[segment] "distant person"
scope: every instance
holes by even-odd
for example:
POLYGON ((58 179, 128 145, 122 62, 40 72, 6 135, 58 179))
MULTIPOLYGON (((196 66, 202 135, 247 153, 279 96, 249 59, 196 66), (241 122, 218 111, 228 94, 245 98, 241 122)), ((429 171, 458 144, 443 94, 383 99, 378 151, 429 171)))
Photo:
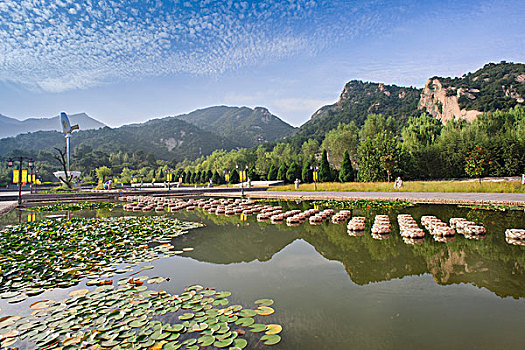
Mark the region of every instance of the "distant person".
POLYGON ((213 182, 211 178, 209 181, 208 187, 213 187, 213 182))
POLYGON ((248 188, 251 188, 251 180, 252 179, 248 178, 247 185, 248 188))
POLYGON ((295 185, 295 189, 297 190, 299 189, 299 185, 301 181, 297 178, 296 179, 294 183, 295 185))
POLYGON ((403 182, 400 177, 397 177, 395 181, 394 186, 395 189, 399 189, 403 186, 403 182))
POLYGON ((522 174, 521 184, 524 185, 525 185, 525 174, 522 174))

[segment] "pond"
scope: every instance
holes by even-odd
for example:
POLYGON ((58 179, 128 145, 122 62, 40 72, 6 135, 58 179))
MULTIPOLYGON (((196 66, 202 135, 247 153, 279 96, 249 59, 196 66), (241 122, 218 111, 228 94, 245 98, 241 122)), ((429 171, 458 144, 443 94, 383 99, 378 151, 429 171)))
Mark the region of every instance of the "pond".
MULTIPOLYGON (((52 213, 12 212, 0 219, 0 226, 27 220, 38 220, 49 215, 63 214, 73 217, 152 216, 163 215, 189 221, 205 223, 206 227, 196 229, 171 241, 177 251, 189 247, 194 248, 182 254, 147 262, 155 267, 147 275, 169 278, 166 282, 150 288, 176 294, 183 292, 184 287, 196 284, 232 292, 231 304, 251 305, 256 299, 269 298, 274 300, 275 313, 266 317, 266 323, 282 324, 281 340, 273 349, 469 349, 490 348, 523 349, 525 335, 519 328, 525 320, 525 247, 507 244, 503 231, 508 228, 525 228, 525 216, 522 210, 502 212, 469 209, 446 205, 419 205, 402 209, 355 209, 351 215, 366 217, 365 233, 361 236, 348 236, 346 225, 327 222, 313 227, 307 222, 294 227, 257 222, 255 215, 246 217, 217 215, 200 210, 165 213, 127 213, 120 208, 52 213), (421 245, 407 245, 400 236, 396 218, 399 213, 411 214, 421 227, 422 215, 434 215, 447 223, 451 217, 463 217, 483 225, 488 231, 484 240, 470 240, 458 234, 452 242, 436 242, 427 234, 421 245), (387 239, 379 240, 372 238, 370 231, 374 216, 387 213, 392 224, 392 232, 387 239)), ((51 290, 13 306, 0 299, 0 316, 29 314, 28 305, 38 300, 63 298, 76 287, 51 290)), ((287 209, 305 210, 313 207, 310 202, 287 202, 271 203, 287 209)), ((255 340, 247 348, 268 348, 255 340)))

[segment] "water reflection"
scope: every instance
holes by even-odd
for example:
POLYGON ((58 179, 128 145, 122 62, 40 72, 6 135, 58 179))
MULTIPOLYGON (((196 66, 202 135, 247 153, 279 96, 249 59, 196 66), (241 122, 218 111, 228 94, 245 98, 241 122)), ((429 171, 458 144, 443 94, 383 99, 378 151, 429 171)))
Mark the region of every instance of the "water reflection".
MULTIPOLYGON (((258 261, 267 261, 294 241, 302 239, 312 246, 315 251, 327 259, 341 262, 347 274, 354 283, 361 285, 430 273, 437 284, 444 285, 466 283, 486 288, 501 297, 525 298, 525 249, 520 242, 505 240, 504 230, 511 227, 525 227, 525 215, 521 212, 497 212, 473 210, 452 206, 422 205, 402 210, 353 210, 353 216, 366 216, 365 231, 352 231, 349 235, 344 224, 322 223, 318 225, 302 224, 289 226, 285 223, 274 225, 268 222, 257 222, 255 216, 229 216, 212 214, 199 210, 188 212, 168 213, 182 219, 203 222, 209 227, 178 239, 173 242, 179 249, 190 245, 196 249, 186 255, 198 261, 219 264, 227 264, 258 261), (419 224, 421 216, 432 214, 447 223, 451 217, 463 217, 486 227, 487 236, 471 236, 441 237, 437 240, 428 234, 423 240, 400 237, 396 216, 401 213, 411 214, 419 224), (371 234, 371 227, 374 217, 379 214, 388 214, 392 223, 391 235, 371 234)), ((54 213, 36 213, 29 211, 13 211, 0 219, 0 226, 22 222, 38 220, 58 214, 54 213)), ((95 217, 134 215, 160 215, 156 213, 131 213, 115 208, 112 212, 107 210, 64 212, 57 215, 95 217)), ((284 202, 279 204, 285 209, 298 209, 305 210, 312 207, 308 202, 296 203, 284 202)))
POLYGON ((397 211, 354 210, 354 215, 366 216, 368 222, 365 231, 356 231, 349 235, 344 224, 339 225, 325 222, 320 225, 310 225, 306 223, 293 227, 282 224, 258 223, 253 216, 238 226, 240 217, 219 216, 199 211, 188 213, 184 212, 173 214, 188 220, 199 220, 210 226, 201 232, 186 236, 183 242, 174 242, 182 246, 189 244, 196 248, 189 256, 199 261, 223 264, 255 261, 266 261, 295 240, 302 239, 314 247, 316 251, 327 259, 340 261, 351 280, 360 285, 430 273, 437 284, 444 285, 467 283, 486 288, 501 297, 525 297, 525 257, 523 247, 510 245, 505 241, 504 230, 508 227, 525 227, 525 220, 522 212, 481 212, 453 206, 434 206, 428 205, 397 211), (446 222, 453 217, 463 217, 486 226, 488 235, 480 237, 440 237, 438 241, 428 235, 423 239, 408 239, 400 236, 398 226, 392 223, 392 235, 372 235, 369 230, 376 214, 388 214, 393 223, 399 213, 410 213, 419 223, 421 216, 431 214, 446 222))

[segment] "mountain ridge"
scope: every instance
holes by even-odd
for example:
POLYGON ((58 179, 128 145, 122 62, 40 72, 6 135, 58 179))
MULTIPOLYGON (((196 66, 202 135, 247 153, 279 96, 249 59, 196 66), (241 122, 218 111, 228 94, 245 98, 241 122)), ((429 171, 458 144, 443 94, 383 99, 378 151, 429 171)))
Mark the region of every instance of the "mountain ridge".
MULTIPOLYGON (((38 118, 32 117, 21 120, 0 114, 0 121, 4 127, 0 129, 0 138, 10 137, 29 132, 46 131, 60 131, 61 128, 59 120, 59 116, 57 116, 46 118, 38 118)), ((85 112, 79 113, 68 115, 72 125, 73 124, 79 124, 81 130, 98 129, 106 126, 107 125, 89 116, 85 112)))

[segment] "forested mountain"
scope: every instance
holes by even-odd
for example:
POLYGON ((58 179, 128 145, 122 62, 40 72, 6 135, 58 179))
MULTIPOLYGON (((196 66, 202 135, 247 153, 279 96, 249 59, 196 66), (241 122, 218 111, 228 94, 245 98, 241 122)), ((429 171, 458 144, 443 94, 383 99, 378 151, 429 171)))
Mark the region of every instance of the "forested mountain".
POLYGON ((474 120, 483 112, 492 112, 498 110, 507 110, 517 105, 523 105, 525 101, 525 64, 519 63, 509 63, 503 61, 499 63, 490 63, 473 73, 467 73, 460 77, 453 78, 433 77, 429 79, 423 89, 419 89, 412 87, 403 87, 353 80, 346 84, 337 102, 331 105, 324 106, 314 113, 309 120, 300 127, 297 132, 290 140, 297 149, 303 142, 311 138, 321 141, 327 131, 334 129, 340 123, 348 123, 352 121, 358 126, 362 125, 369 114, 380 114, 393 117, 401 126, 405 124, 409 117, 416 116, 425 112, 445 123, 450 120, 465 119, 470 122, 474 120))
MULTIPOLYGON (((40 131, 51 131, 53 130, 60 131, 61 128, 58 116, 50 118, 31 118, 23 120, 22 121, 17 119, 8 117, 0 114, 0 125, 2 126, 0 129, 0 138, 19 135, 17 134, 40 131)), ((81 130, 98 129, 106 125, 90 117, 85 113, 80 113, 76 114, 68 115, 72 125, 77 124, 79 125, 81 130)))
POLYGON ((397 119, 406 120, 408 117, 420 114, 417 108, 421 90, 413 87, 399 87, 395 85, 386 85, 378 83, 372 83, 353 80, 346 84, 338 100, 335 104, 325 106, 316 111, 308 121, 300 127, 297 133, 291 138, 292 142, 295 146, 299 146, 305 141, 310 138, 321 140, 326 132, 337 127, 339 123, 348 123, 352 121, 358 126, 362 126, 368 115, 373 113, 391 116, 397 119))
POLYGON ((292 134, 295 128, 288 124, 269 112, 266 108, 261 107, 257 107, 253 109, 245 107, 216 106, 194 111, 188 114, 175 117, 231 140, 243 147, 252 147, 265 142, 270 142, 277 141, 292 134))
MULTIPOLYGON (((81 130, 72 134, 71 143, 73 148, 83 145, 88 146, 95 150, 99 149, 108 152, 118 151, 123 149, 132 152, 141 151, 146 154, 153 153, 157 159, 182 161, 186 158, 193 159, 203 155, 209 154, 216 149, 224 149, 228 150, 239 146, 231 141, 178 119, 174 118, 152 120, 143 124, 135 124, 114 128, 105 127, 97 130, 81 130)), ((42 150, 53 151, 54 147, 63 148, 65 143, 63 134, 53 131, 39 131, 41 132, 23 134, 13 137, 0 139, 0 154, 7 154, 13 150, 42 150)))
POLYGON ((450 78, 433 77, 428 80, 421 93, 419 108, 425 110, 434 117, 444 122, 461 119, 472 121, 483 112, 489 112, 499 110, 507 110, 517 105, 525 103, 525 64, 501 62, 497 64, 490 63, 473 73, 465 73, 462 77, 450 78))

